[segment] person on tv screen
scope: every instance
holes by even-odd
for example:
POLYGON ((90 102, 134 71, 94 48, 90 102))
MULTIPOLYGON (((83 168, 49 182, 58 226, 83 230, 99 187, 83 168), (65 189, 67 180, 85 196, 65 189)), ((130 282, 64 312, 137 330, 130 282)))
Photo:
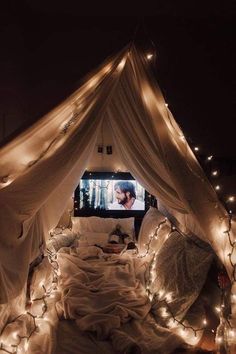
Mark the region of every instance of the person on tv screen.
POLYGON ((114 186, 115 196, 117 200, 117 201, 111 204, 110 204, 108 208, 112 210, 144 210, 144 202, 140 201, 136 199, 136 194, 135 187, 133 183, 129 181, 117 181, 114 186))

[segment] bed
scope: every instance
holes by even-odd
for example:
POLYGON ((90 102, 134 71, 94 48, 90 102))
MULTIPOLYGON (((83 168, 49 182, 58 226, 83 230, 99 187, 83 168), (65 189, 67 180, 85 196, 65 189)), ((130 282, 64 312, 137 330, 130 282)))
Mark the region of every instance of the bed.
POLYGON ((97 217, 79 218, 72 218, 72 230, 54 230, 48 244, 48 255, 35 272, 31 288, 31 298, 39 297, 38 282, 43 279, 44 291, 52 288, 53 281, 56 285, 50 307, 48 304, 48 319, 52 318, 51 325, 51 337, 55 338, 50 345, 50 352, 45 349, 45 353, 65 354, 108 353, 128 353, 163 354, 173 353, 176 348, 191 344, 195 345, 200 339, 203 331, 193 332, 188 326, 195 328, 203 327, 198 322, 200 317, 204 316, 204 308, 197 300, 205 281, 207 273, 213 258, 213 253, 207 245, 196 239, 187 239, 171 228, 169 221, 155 209, 151 207, 143 220, 138 241, 134 239, 134 222, 133 218, 121 219, 102 219, 97 217), (120 253, 105 252, 109 236, 118 223, 124 233, 129 235, 138 247, 134 249, 127 249, 126 245, 120 245, 120 253), (181 323, 185 323, 184 334, 181 323), (57 276, 55 283, 55 272, 57 276))

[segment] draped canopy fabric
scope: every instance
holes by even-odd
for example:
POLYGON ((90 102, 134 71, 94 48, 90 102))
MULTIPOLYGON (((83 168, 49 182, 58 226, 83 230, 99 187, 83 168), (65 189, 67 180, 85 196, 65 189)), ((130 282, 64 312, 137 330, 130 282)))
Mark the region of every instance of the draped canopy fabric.
POLYGON ((164 99, 152 73, 149 62, 144 54, 132 45, 127 47, 115 56, 109 59, 87 78, 85 82, 78 90, 55 109, 1 149, 0 154, 0 282, 0 303, 4 303, 16 297, 24 286, 27 276, 29 263, 38 255, 39 249, 46 239, 50 229, 55 227, 64 210, 67 201, 72 194, 86 167, 96 142, 101 125, 106 121, 113 137, 117 151, 132 175, 172 213, 186 231, 190 230, 210 244, 231 273, 230 264, 225 255, 230 246, 224 233, 228 228, 228 214, 219 201, 214 190, 208 181, 186 141, 182 132, 165 104, 164 99))

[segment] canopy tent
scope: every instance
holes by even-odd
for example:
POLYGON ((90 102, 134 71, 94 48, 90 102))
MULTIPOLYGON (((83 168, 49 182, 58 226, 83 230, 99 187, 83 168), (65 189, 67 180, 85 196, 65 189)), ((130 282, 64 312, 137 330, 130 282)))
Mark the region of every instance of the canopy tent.
MULTIPOLYGON (((229 221, 228 214, 218 199, 214 189, 210 184, 167 106, 150 68, 150 63, 144 54, 132 45, 123 49, 120 53, 109 59, 90 75, 82 86, 60 105, 0 150, 0 203, 1 207, 0 220, 0 243, 1 274, 0 303, 4 304, 16 297, 25 284, 30 262, 38 255, 40 246, 44 243, 50 229, 56 226, 64 210, 67 201, 72 194, 87 165, 97 141, 100 129, 105 122, 108 126, 120 158, 131 173, 147 191, 157 197, 170 213, 174 215, 184 231, 196 234, 211 245, 231 275, 233 267, 227 254, 233 251, 228 239, 229 221)), ((230 233, 234 236, 232 227, 230 233)))

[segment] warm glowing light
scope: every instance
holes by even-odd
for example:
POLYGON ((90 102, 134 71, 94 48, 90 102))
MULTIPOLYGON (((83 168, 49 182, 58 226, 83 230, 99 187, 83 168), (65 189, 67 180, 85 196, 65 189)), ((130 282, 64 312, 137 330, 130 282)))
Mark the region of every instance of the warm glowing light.
POLYGON ((203 321, 203 325, 207 325, 207 320, 205 318, 203 321))
POLYGON ((186 336, 187 334, 184 328, 180 328, 182 329, 179 329, 179 332, 181 336, 186 336))
POLYGON ((165 103, 165 106, 168 107, 168 103, 165 103))
POLYGON ((233 196, 229 196, 228 198, 228 202, 234 202, 235 201, 235 197, 233 196))
POLYGON ((125 64, 126 60, 126 58, 123 58, 117 67, 117 70, 120 71, 122 70, 125 64))
POLYGON ((165 307, 161 307, 160 310, 161 316, 164 317, 168 317, 169 315, 166 308, 165 307))
POLYGON ((18 333, 15 331, 16 332, 12 332, 14 333, 12 334, 15 339, 19 338, 18 337, 18 333))
POLYGON ((233 302, 234 301, 235 303, 236 299, 236 294, 232 294, 231 297, 233 302))
POLYGON ((222 337, 218 337, 215 339, 216 343, 222 343, 223 339, 222 337))
POLYGON ((98 82, 100 78, 101 75, 98 75, 90 79, 87 83, 87 87, 90 89, 94 87, 98 82))
POLYGON ((229 331, 229 335, 232 337, 236 336, 235 335, 235 333, 233 329, 230 329, 229 331))
POLYGON ((218 313, 221 311, 221 310, 219 306, 216 306, 215 309, 218 313))
POLYGON ((195 152, 196 151, 199 151, 199 147, 195 146, 197 147, 194 147, 195 152))
POLYGON ((165 297, 167 301, 167 302, 171 302, 172 300, 172 294, 171 293, 167 293, 165 297))
POLYGON ((153 58, 153 54, 152 53, 148 53, 146 56, 148 60, 151 60, 153 58))
POLYGON ((214 155, 211 155, 207 157, 208 162, 209 161, 212 160, 213 156, 214 155))
POLYGON ((176 327, 176 322, 172 317, 168 322, 168 327, 170 327, 171 328, 176 327))
POLYGON ((212 170, 212 174, 213 176, 217 176, 218 174, 218 170, 214 170, 213 172, 212 170))
POLYGON ((215 188, 216 190, 220 190, 220 185, 216 185, 215 188))
POLYGON ((103 74, 106 74, 111 71, 112 67, 112 66, 113 65, 109 64, 105 66, 102 71, 103 74))

